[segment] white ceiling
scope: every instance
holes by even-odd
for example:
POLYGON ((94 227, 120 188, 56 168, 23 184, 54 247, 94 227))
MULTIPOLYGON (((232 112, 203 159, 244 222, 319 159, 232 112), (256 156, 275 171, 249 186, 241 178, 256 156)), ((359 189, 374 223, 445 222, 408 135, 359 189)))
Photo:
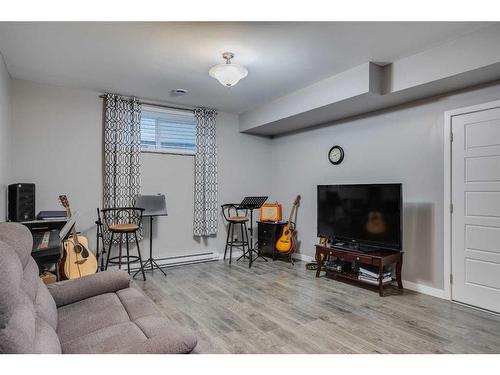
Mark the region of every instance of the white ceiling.
POLYGON ((145 99, 197 106, 205 106, 236 114, 255 108, 268 101, 332 75, 369 61, 385 64, 436 46, 488 25, 487 23, 443 22, 433 23, 347 22, 299 23, 278 22, 190 23, 163 22, 158 23, 21 23, 0 22, 0 49, 12 77, 58 85, 131 95, 145 99), (236 54, 234 62, 247 66, 250 74, 233 88, 225 88, 207 74, 211 66, 222 62, 221 53, 229 50, 236 54), (177 88, 189 89, 189 93, 182 97, 174 97, 170 91, 177 88))

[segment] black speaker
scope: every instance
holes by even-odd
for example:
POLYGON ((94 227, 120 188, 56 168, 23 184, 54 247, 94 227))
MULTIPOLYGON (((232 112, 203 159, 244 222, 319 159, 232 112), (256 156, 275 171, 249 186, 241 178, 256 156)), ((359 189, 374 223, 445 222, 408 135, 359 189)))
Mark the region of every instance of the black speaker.
POLYGON ((9 221, 18 222, 34 220, 35 218, 35 184, 29 183, 19 183, 15 184, 8 185, 8 217, 9 221))

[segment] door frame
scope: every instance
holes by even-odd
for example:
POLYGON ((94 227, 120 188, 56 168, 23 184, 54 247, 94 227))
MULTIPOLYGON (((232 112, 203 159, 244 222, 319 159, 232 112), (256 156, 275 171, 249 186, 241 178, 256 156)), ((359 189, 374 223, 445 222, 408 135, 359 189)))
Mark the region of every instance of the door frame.
POLYGON ((445 298, 451 301, 452 297, 451 268, 452 253, 451 249, 452 243, 452 217, 451 208, 452 200, 451 167, 452 159, 451 134, 453 117, 495 108, 500 108, 500 100, 489 102, 471 106, 454 109, 444 113, 444 294, 445 298))

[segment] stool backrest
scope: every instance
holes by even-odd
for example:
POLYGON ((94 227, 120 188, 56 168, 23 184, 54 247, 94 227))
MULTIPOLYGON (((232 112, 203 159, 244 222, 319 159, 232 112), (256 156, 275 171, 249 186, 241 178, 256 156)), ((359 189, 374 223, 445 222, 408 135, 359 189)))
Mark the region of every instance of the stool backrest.
POLYGON ((246 208, 242 208, 237 204, 223 204, 225 205, 221 205, 222 211, 222 213, 226 221, 229 221, 229 217, 240 216, 248 216, 248 209, 246 208))
POLYGON ((101 211, 103 218, 104 223, 108 229, 110 225, 117 224, 134 224, 141 227, 143 216, 144 209, 137 207, 119 207, 115 208, 110 208, 102 209, 101 211))

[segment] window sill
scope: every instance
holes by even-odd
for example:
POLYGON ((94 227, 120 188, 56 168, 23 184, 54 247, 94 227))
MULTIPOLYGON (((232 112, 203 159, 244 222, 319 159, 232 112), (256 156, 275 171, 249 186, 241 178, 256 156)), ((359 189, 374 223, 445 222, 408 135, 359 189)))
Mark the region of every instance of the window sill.
POLYGON ((158 150, 151 150, 143 149, 142 148, 141 153, 160 154, 174 155, 185 156, 195 156, 195 153, 191 151, 178 151, 158 150))

